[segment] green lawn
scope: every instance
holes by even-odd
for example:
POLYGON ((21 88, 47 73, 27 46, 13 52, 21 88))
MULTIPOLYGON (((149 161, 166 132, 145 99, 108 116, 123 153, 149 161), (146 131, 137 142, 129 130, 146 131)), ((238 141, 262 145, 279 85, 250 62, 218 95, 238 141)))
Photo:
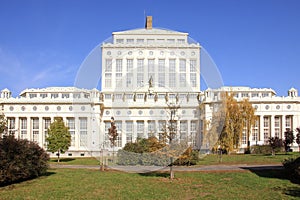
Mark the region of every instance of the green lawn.
POLYGON ((248 171, 242 172, 175 172, 175 178, 172 182, 168 177, 168 174, 161 173, 145 174, 131 174, 123 172, 116 172, 112 171, 106 172, 101 172, 97 170, 77 169, 50 169, 48 175, 36 179, 0 188, 0 199, 62 199, 154 199, 249 199, 300 199, 300 185, 293 184, 289 180, 285 179, 281 171, 266 171, 252 172, 248 171))

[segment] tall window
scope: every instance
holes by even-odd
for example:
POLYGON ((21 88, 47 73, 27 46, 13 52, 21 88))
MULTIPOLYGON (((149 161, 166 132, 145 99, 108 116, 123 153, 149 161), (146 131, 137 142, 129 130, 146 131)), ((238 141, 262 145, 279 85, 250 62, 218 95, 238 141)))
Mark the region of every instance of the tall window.
POLYGON ((155 64, 154 59, 148 59, 148 79, 149 81, 152 76, 153 83, 152 83, 154 87, 155 83, 155 64))
POLYGON ((196 64, 196 60, 190 60, 190 83, 191 87, 197 87, 197 82, 196 78, 197 80, 196 76, 197 78, 196 64))
POLYGON ((144 138, 144 121, 137 121, 137 137, 140 138, 144 138))
POLYGON ((166 122, 164 121, 158 121, 158 127, 159 131, 158 129, 159 135, 159 140, 162 141, 166 141, 166 139, 164 135, 164 134, 167 130, 166 129, 166 122))
POLYGON ((69 131, 71 136, 71 146, 75 146, 75 118, 67 118, 67 126, 69 127, 69 131))
POLYGON ((121 147, 122 145, 122 121, 115 121, 115 125, 117 130, 118 135, 116 141, 116 145, 117 147, 121 147))
POLYGON ((182 59, 180 59, 179 62, 179 81, 180 87, 186 87, 186 60, 182 59))
POLYGON ((21 139, 26 139, 27 137, 27 118, 20 118, 20 133, 21 133, 20 135, 21 139))
POLYGON ((187 128, 187 121, 180 121, 180 140, 184 140, 187 139, 187 133, 188 129, 187 128))
POLYGON ((286 122, 285 120, 286 124, 286 129, 292 130, 292 116, 286 116, 286 122))
POLYGON ((10 134, 14 134, 15 132, 15 118, 11 117, 13 118, 8 118, 8 133, 10 134))
POLYGON ((51 119, 49 118, 43 118, 43 128, 45 137, 45 141, 44 141, 46 145, 46 139, 48 136, 48 128, 49 128, 51 123, 51 119))
POLYGON ((155 128, 155 121, 153 120, 149 121, 148 122, 148 137, 154 137, 155 135, 155 131, 156 133, 155 128))
POLYGON ((159 59, 158 62, 158 81, 159 87, 164 87, 165 85, 165 59, 159 59))
POLYGON ((174 59, 170 59, 169 62, 169 87, 176 87, 176 60, 174 59))
POLYGON ((255 122, 254 126, 252 128, 252 141, 256 141, 256 142, 260 139, 258 138, 259 128, 259 119, 256 119, 255 122))
POLYGON ((133 85, 133 59, 127 59, 127 70, 126 83, 126 87, 132 87, 133 85))
POLYGON ((81 147, 85 147, 87 144, 87 118, 79 118, 80 126, 79 125, 80 131, 80 145, 81 147))
POLYGON ((121 86, 122 88, 122 72, 123 68, 122 63, 122 59, 117 59, 116 62, 116 87, 120 88, 121 86))
POLYGON ((139 87, 142 87, 144 84, 144 59, 138 59, 137 62, 137 84, 135 84, 139 87))
POLYGON ((274 126, 275 130, 275 137, 281 138, 281 118, 279 116, 275 116, 274 120, 275 120, 274 126))
POLYGON ((128 143, 133 142, 133 122, 131 121, 126 121, 126 142, 128 143))
POLYGON ((192 144, 194 147, 196 144, 196 135, 197 125, 197 121, 191 121, 190 128, 190 135, 189 140, 192 144))
POLYGON ((32 118, 32 134, 33 138, 31 139, 35 142, 38 142, 39 138, 39 118, 32 118))
POLYGON ((105 138, 104 139, 106 144, 108 144, 110 142, 109 140, 109 136, 108 132, 110 131, 108 131, 111 126, 111 122, 109 121, 104 121, 105 127, 104 134, 105 132, 105 138))

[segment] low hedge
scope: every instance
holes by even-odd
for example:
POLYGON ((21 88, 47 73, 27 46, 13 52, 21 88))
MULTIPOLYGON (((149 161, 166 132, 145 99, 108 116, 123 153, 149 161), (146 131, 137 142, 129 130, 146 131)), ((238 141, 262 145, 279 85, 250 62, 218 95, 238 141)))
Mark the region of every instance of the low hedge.
POLYGON ((37 177, 42 175, 46 173, 48 168, 48 164, 49 156, 37 143, 31 142, 27 140, 17 139, 12 135, 4 135, 0 140, 0 186, 6 185, 17 182, 37 177))

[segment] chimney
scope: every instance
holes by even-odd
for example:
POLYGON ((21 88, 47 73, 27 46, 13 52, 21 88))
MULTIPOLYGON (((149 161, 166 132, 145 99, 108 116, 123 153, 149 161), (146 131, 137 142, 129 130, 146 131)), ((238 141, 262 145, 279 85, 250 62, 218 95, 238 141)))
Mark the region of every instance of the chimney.
POLYGON ((152 28, 152 16, 147 16, 146 18, 146 22, 145 27, 147 30, 151 30, 152 28))

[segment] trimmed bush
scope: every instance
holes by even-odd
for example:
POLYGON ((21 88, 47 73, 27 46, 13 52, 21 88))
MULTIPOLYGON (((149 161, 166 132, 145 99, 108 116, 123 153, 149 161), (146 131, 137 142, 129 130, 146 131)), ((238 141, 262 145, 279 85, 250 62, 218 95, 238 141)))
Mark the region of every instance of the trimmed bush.
MULTIPOLYGON (((255 145, 250 147, 251 151, 251 154, 263 154, 265 155, 272 154, 272 149, 270 145, 255 145)), ((275 153, 282 152, 283 150, 283 148, 281 147, 277 148, 275 148, 275 153)))
POLYGON ((288 176, 291 180, 292 182, 299 183, 300 185, 300 157, 299 157, 295 159, 293 158, 286 159, 283 161, 283 165, 286 171, 288 176))
POLYGON ((37 177, 42 175, 46 173, 48 166, 49 155, 40 147, 35 143, 27 140, 17 139, 12 135, 4 135, 3 138, 0 138, 0 186, 6 185, 17 182, 37 177))

